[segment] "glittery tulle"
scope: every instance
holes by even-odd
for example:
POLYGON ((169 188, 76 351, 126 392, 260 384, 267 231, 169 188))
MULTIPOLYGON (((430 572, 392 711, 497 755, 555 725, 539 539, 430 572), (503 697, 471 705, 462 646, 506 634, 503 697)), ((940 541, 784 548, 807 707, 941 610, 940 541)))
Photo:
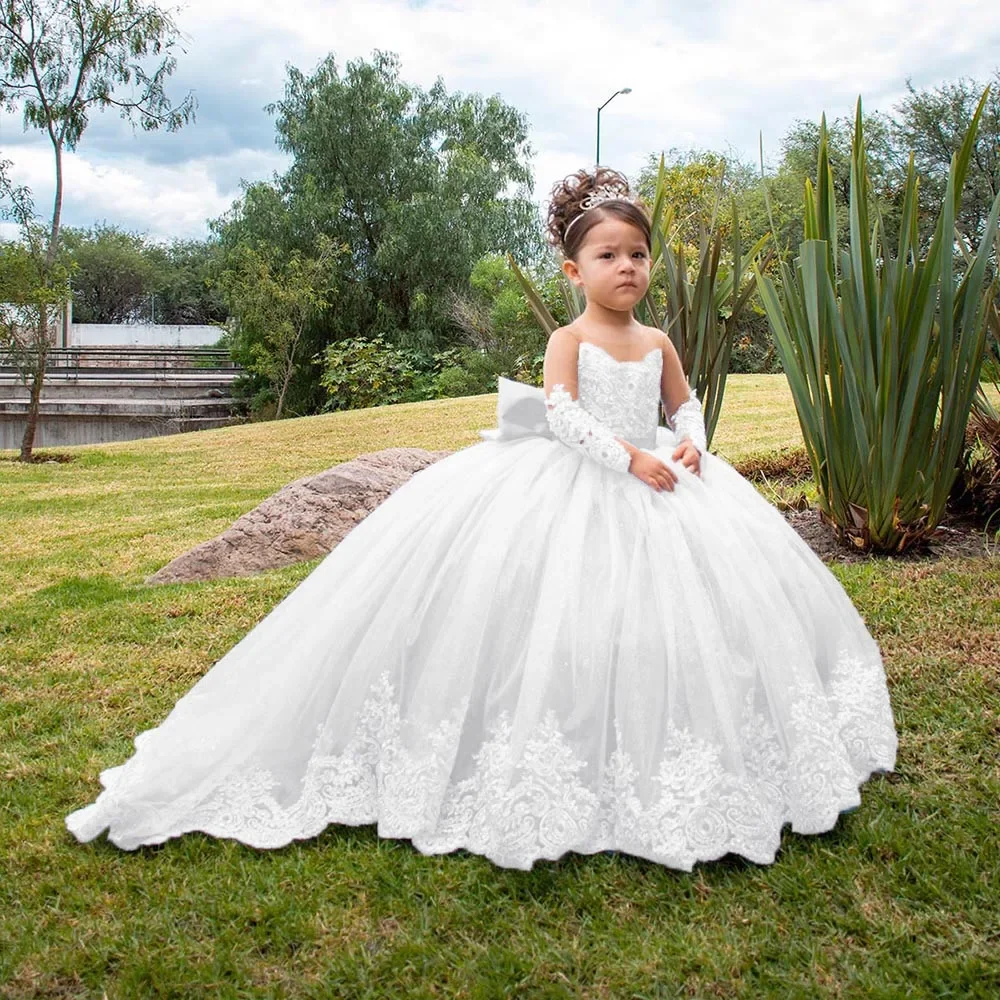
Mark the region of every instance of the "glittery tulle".
POLYGON ((197 830, 267 849, 314 836, 331 823, 376 824, 380 836, 406 838, 427 855, 464 848, 508 867, 528 869, 538 860, 613 848, 682 869, 733 851, 759 863, 773 862, 784 824, 801 833, 820 833, 860 802, 859 786, 873 773, 895 766, 896 736, 879 650, 837 579, 757 491, 718 456, 703 454, 701 478, 669 458, 678 439, 656 422, 657 355, 622 364, 595 348, 580 352, 579 399, 615 432, 658 454, 678 475, 676 490, 660 492, 545 433, 482 441, 421 470, 363 520, 311 574, 187 693, 159 726, 139 735, 132 758, 101 773, 104 790, 94 803, 67 816, 67 826, 82 841, 106 831, 112 842, 127 850, 197 830))

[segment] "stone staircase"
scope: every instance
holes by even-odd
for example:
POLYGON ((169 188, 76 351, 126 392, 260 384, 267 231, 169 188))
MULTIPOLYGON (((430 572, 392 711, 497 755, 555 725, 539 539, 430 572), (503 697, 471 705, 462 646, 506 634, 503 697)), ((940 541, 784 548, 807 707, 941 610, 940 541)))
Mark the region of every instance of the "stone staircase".
MULTIPOLYGON (((231 386, 240 371, 225 351, 209 348, 75 347, 52 350, 47 368, 35 441, 35 447, 56 447, 127 440, 223 426, 234 422, 231 386)), ((29 388, 22 383, 9 359, 0 354, 0 449, 19 448, 24 431, 29 397, 29 388)))

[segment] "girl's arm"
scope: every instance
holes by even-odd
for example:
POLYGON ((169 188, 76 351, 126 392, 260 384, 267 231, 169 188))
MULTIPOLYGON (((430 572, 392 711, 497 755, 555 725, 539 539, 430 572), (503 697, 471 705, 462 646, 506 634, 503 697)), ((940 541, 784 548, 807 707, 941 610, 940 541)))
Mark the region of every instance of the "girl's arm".
POLYGON ((629 473, 632 455, 638 450, 628 442, 616 437, 609 428, 577 402, 577 359, 580 342, 564 328, 559 328, 549 336, 543 367, 547 422, 554 435, 570 447, 587 455, 596 461, 620 472, 629 473))
POLYGON ((663 360, 661 382, 661 397, 669 422, 679 441, 688 439, 702 455, 707 450, 706 433, 701 405, 694 390, 689 385, 675 347, 666 334, 661 334, 663 338, 663 360))

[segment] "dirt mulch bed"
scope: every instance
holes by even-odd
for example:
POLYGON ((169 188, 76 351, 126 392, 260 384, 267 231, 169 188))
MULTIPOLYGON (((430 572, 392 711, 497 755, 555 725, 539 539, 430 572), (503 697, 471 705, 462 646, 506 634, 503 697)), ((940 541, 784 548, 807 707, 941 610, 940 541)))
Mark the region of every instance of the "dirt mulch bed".
POLYGON ((869 553, 855 549, 838 539, 833 528, 821 520, 818 507, 812 506, 808 509, 782 511, 784 517, 796 531, 824 561, 850 563, 878 559, 889 559, 900 562, 934 561, 945 558, 1000 558, 1000 542, 976 523, 946 514, 927 544, 915 547, 902 553, 887 554, 869 553))
POLYGON ((876 559, 890 559, 902 562, 934 561, 945 558, 1000 558, 1000 538, 997 534, 997 517, 993 519, 993 531, 986 531, 983 520, 946 510, 941 522, 928 541, 901 553, 888 554, 861 551, 840 540, 832 526, 821 520, 818 505, 809 504, 801 490, 811 479, 811 468, 804 449, 792 448, 761 456, 754 455, 733 464, 738 472, 752 482, 769 482, 782 488, 786 495, 779 508, 787 521, 823 560, 850 563, 876 559))

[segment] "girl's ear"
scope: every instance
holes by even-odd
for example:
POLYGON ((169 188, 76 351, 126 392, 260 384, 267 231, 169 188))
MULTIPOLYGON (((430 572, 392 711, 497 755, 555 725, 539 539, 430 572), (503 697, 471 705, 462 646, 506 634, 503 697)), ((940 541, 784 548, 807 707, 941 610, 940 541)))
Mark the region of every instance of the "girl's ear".
POLYGON ((580 281, 579 270, 575 262, 570 259, 565 259, 562 263, 561 268, 563 272, 570 281, 579 285, 580 281))

